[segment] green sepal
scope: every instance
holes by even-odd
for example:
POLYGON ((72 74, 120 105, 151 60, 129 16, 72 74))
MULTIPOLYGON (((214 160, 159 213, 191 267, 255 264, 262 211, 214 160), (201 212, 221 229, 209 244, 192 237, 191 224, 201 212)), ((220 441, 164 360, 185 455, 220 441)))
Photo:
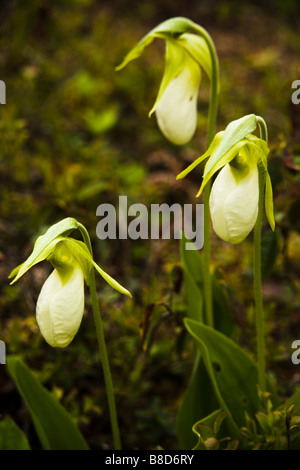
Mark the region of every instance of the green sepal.
POLYGON ((194 26, 193 22, 183 17, 176 17, 167 20, 161 23, 154 28, 141 39, 129 52, 125 57, 121 64, 116 67, 117 72, 123 68, 130 62, 141 56, 145 48, 152 43, 155 38, 161 38, 166 40, 172 38, 176 37, 191 30, 194 26))
POLYGON ((224 131, 220 131, 222 132, 217 133, 206 152, 201 156, 196 159, 195 161, 179 174, 177 175, 176 180, 182 179, 204 160, 212 154, 219 145, 221 141, 224 131))
POLYGON ((246 141, 244 139, 234 145, 224 154, 220 157, 212 168, 210 164, 211 159, 215 157, 213 153, 205 166, 202 184, 196 196, 199 197, 208 181, 209 181, 216 172, 227 164, 231 162, 238 154, 240 150, 245 144, 246 141), (207 173, 207 167, 211 167, 210 169, 207 173))
POLYGON ((203 176, 205 177, 218 162, 231 148, 242 140, 246 136, 251 133, 256 129, 257 125, 256 117, 254 114, 250 114, 243 117, 239 119, 232 121, 226 128, 222 137, 220 144, 206 167, 203 176))
POLYGON ((78 222, 73 218, 66 218, 61 221, 51 226, 44 235, 40 236, 36 241, 32 252, 25 262, 18 266, 10 273, 9 278, 15 277, 11 283, 12 285, 33 266, 38 263, 48 258, 52 253, 54 249, 56 244, 63 239, 62 235, 66 236, 73 230, 78 228, 78 222))
POLYGON ((131 49, 122 62, 116 69, 118 71, 125 67, 130 62, 140 57, 144 51, 145 48, 152 43, 155 38, 159 38, 167 41, 173 41, 190 55, 195 62, 202 68, 211 80, 212 70, 211 57, 207 41, 199 34, 200 32, 198 25, 190 20, 182 17, 176 17, 164 21, 154 28, 147 34, 131 49), (192 33, 188 31, 194 31, 192 33))
POLYGON ((265 207, 266 215, 272 230, 274 231, 275 229, 274 208, 273 205, 273 194, 271 180, 268 171, 266 173, 266 178, 265 199, 265 207))
POLYGON ((121 293, 132 297, 129 291, 122 286, 110 276, 95 263, 91 254, 85 243, 79 240, 76 240, 67 236, 71 231, 79 227, 78 222, 72 218, 66 218, 50 227, 45 234, 39 237, 36 241, 32 252, 25 262, 18 266, 10 273, 9 278, 15 277, 10 284, 14 284, 22 276, 32 267, 38 263, 45 260, 49 260, 62 276, 63 280, 65 275, 68 276, 70 272, 65 271, 63 265, 72 265, 72 260, 67 258, 65 262, 60 255, 55 255, 55 251, 57 244, 62 243, 69 249, 72 255, 80 266, 83 272, 87 284, 89 284, 90 271, 93 266, 103 278, 115 289, 121 293))
POLYGON ((267 157, 269 153, 269 149, 266 141, 255 136, 251 134, 245 138, 255 145, 255 152, 257 157, 258 163, 262 164, 265 171, 265 212, 271 228, 274 232, 275 228, 274 210, 273 201, 273 193, 270 175, 269 176, 267 157))
POLYGON ((65 241, 70 249, 73 255, 77 261, 86 273, 90 271, 92 265, 97 271, 109 285, 119 292, 126 295, 132 297, 131 293, 126 289, 122 286, 102 269, 93 259, 91 254, 84 243, 80 241, 70 238, 66 238, 65 241), (86 267, 83 266, 86 265, 86 267))
POLYGON ((26 261, 13 270, 8 277, 10 278, 14 277, 13 281, 9 284, 12 285, 17 281, 30 269, 35 265, 40 262, 48 259, 53 254, 56 245, 60 242, 66 239, 63 237, 58 237, 51 241, 45 246, 43 241, 40 236, 36 241, 33 251, 26 261), (41 250, 40 248, 43 244, 43 248, 41 250))
MULTIPOLYGON (((261 140, 258 144, 259 161, 261 162, 265 171, 265 212, 271 228, 274 232, 275 228, 274 210, 273 201, 273 193, 270 175, 269 176, 267 158, 269 151, 268 147, 265 141, 261 140)), ((254 137, 256 136, 251 136, 254 137)))

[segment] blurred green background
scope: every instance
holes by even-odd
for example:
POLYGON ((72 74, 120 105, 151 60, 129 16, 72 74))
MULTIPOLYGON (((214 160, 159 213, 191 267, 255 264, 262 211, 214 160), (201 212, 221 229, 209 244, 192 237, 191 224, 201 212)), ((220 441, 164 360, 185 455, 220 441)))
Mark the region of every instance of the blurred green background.
MULTIPOLYGON (((204 74, 199 95, 199 114, 197 134, 187 146, 177 147, 167 142, 158 129, 154 117, 147 119, 162 77, 164 45, 158 39, 147 49, 142 57, 117 74, 115 68, 134 44, 155 25, 171 16, 186 16, 209 30, 219 55, 221 75, 221 93, 217 127, 220 131, 232 120, 251 113, 263 116, 268 125, 270 144, 270 170, 274 191, 277 228, 275 237, 265 223, 263 240, 264 294, 266 303, 268 363, 270 371, 277 379, 282 398, 289 396, 300 381, 300 369, 290 361, 292 340, 300 338, 300 199, 300 107, 291 103, 291 83, 300 77, 300 30, 299 7, 297 0, 256 2, 163 0, 156 2, 115 0, 111 1, 75 0, 32 1, 0 0, 0 79, 6 82, 7 105, 0 105, 0 339, 6 341, 8 353, 21 355, 46 387, 56 395, 77 422, 92 448, 111 448, 109 419, 89 298, 81 328, 71 345, 64 350, 53 350, 41 337, 35 321, 35 303, 42 285, 51 270, 48 262, 38 265, 12 288, 7 278, 12 269, 27 258, 36 238, 52 224, 65 217, 75 217, 88 228, 93 244, 96 261, 133 293, 134 300, 121 298, 101 278, 97 279, 100 305, 103 313, 124 447, 132 449, 171 448, 176 448, 175 417, 191 371, 192 350, 181 323, 186 307, 178 241, 170 240, 99 240, 96 236, 96 208, 103 203, 113 203, 117 208, 119 195, 128 195, 128 203, 194 203, 201 178, 200 167, 184 180, 176 182, 175 176, 205 150, 209 81, 204 74)), ((241 246, 230 246, 213 236, 213 266, 232 307, 238 341, 252 354, 255 350, 252 281, 252 252, 251 235, 241 246)), ((0 367, 0 418, 9 413, 28 435, 33 446, 39 446, 29 415, 5 371, 5 366, 0 367)))

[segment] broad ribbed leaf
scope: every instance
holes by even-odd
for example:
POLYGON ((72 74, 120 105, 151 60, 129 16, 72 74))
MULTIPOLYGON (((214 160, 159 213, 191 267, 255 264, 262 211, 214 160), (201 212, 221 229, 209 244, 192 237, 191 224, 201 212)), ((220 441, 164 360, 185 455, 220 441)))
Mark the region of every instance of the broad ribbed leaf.
MULTIPOLYGON (((196 439, 192 429, 193 424, 197 421, 206 416, 218 407, 218 402, 210 379, 204 364, 200 351, 196 351, 193 369, 189 383, 177 415, 176 422, 176 428, 181 448, 186 450, 192 448, 196 443, 196 439)), ((181 242, 181 255, 187 306, 187 316, 192 319, 205 323, 205 314, 203 294, 203 258, 200 252, 196 250, 185 250, 185 245, 189 240, 183 235, 181 242)), ((233 328, 233 320, 229 305, 221 287, 216 279, 212 276, 213 303, 215 318, 215 326, 227 335, 231 335, 233 328)))
POLYGON ((238 429, 245 424, 245 410, 251 417, 262 408, 259 400, 257 391, 258 377, 257 367, 253 360, 235 343, 230 339, 221 333, 212 328, 190 319, 186 318, 185 323, 186 328, 199 345, 204 361, 207 370, 220 406, 223 410, 228 412, 228 424, 230 424, 231 432, 236 436, 240 435, 238 429))

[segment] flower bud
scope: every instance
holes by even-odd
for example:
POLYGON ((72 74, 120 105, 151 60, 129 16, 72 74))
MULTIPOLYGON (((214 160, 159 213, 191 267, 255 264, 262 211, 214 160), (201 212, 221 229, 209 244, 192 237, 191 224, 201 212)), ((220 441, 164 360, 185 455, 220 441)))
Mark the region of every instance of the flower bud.
POLYGON ((65 347, 72 341, 80 326, 84 310, 84 278, 83 273, 79 265, 75 263, 75 267, 69 268, 73 271, 68 275, 67 280, 62 279, 57 268, 52 272, 45 282, 41 290, 37 303, 36 310, 37 322, 41 332, 48 344, 54 347, 65 347))
POLYGON ((221 239, 237 244, 243 241, 253 228, 257 219, 259 195, 258 176, 258 170, 257 165, 248 168, 248 172, 238 176, 238 171, 229 164, 226 164, 219 173, 213 184, 209 202, 213 228, 216 233, 221 239))

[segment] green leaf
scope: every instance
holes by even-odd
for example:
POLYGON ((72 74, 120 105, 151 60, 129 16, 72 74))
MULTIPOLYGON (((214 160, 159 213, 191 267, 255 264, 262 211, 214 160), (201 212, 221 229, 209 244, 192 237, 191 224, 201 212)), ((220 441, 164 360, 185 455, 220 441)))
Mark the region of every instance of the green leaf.
POLYGON ((245 425, 245 410, 250 416, 254 416, 256 412, 261 410, 261 405, 257 394, 258 374, 256 364, 238 345, 221 333, 207 326, 193 320, 186 318, 185 323, 186 328, 199 345, 208 374, 212 383, 220 406, 223 410, 228 412, 228 420, 232 437, 238 437, 239 433, 239 428, 245 425))
POLYGON ((16 276, 11 283, 12 285, 33 266, 38 263, 46 259, 52 252, 56 244, 63 239, 62 235, 66 236, 73 230, 78 228, 78 222, 73 218, 66 218, 61 221, 51 226, 44 235, 38 238, 35 243, 34 248, 32 252, 25 262, 16 268, 12 271, 9 278, 16 276))
POLYGON ((76 258, 82 269, 87 283, 88 284, 90 270, 93 265, 96 269, 105 280, 116 290, 131 297, 130 292, 122 286, 97 265, 93 259, 91 254, 83 241, 76 240, 66 236, 73 230, 79 228, 79 225, 75 218, 66 218, 49 228, 45 234, 37 239, 33 251, 24 263, 13 270, 9 277, 15 277, 11 284, 13 284, 33 266, 38 263, 50 257, 53 252, 56 245, 60 242, 68 245, 74 257, 76 258))
POLYGON ((0 423, 0 450, 30 450, 30 446, 26 437, 24 434, 11 418, 7 415, 0 423))
MULTIPOLYGON (((181 246, 181 260, 184 276, 184 285, 186 293, 187 305, 187 316, 192 319, 205 323, 206 322, 203 289, 203 255, 197 250, 185 250, 185 243, 192 243, 182 233, 181 246)), ((215 327, 223 333, 229 336, 232 334, 234 323, 233 318, 229 304, 222 287, 214 276, 211 275, 212 283, 213 306, 215 321, 215 327)))
MULTIPOLYGON (((192 427, 195 422, 204 417, 218 407, 218 402, 216 398, 212 384, 208 375, 199 351, 196 355, 192 374, 185 394, 178 412, 176 420, 176 428, 181 448, 184 449, 191 449, 195 444, 195 437, 192 431, 192 427)), ((198 250, 185 250, 185 244, 189 241, 183 233, 181 243, 181 257, 184 276, 184 285, 186 293, 187 305, 187 316, 192 319, 204 322, 205 316, 203 294, 203 257, 198 250)), ((212 276, 213 304, 216 327, 226 334, 231 335, 233 327, 233 319, 229 305, 221 287, 216 279, 212 276)))
POLYGON ((176 428, 181 450, 187 450, 192 449, 196 444, 196 439, 192 429, 194 423, 216 409, 218 403, 209 377, 206 370, 201 354, 198 352, 194 365, 194 367, 187 389, 180 407, 176 419, 176 428))
POLYGON ((220 144, 212 157, 209 161, 205 169, 204 178, 224 155, 236 144, 240 141, 247 135, 254 131, 257 126, 256 115, 252 114, 243 117, 239 119, 232 121, 226 128, 222 137, 220 144))
POLYGON ((226 417, 226 413, 219 409, 212 412, 212 413, 201 420, 194 424, 192 429, 194 434, 199 438, 197 443, 192 450, 207 450, 207 447, 205 445, 205 440, 210 439, 208 438, 216 437, 219 431, 221 425, 223 421, 226 417))
POLYGON ((38 436, 41 442, 42 446, 45 450, 88 450, 88 446, 79 430, 73 422, 70 416, 60 403, 41 385, 32 373, 19 358, 10 355, 7 359, 7 366, 9 373, 14 381, 19 392, 26 404, 30 413, 38 436))

